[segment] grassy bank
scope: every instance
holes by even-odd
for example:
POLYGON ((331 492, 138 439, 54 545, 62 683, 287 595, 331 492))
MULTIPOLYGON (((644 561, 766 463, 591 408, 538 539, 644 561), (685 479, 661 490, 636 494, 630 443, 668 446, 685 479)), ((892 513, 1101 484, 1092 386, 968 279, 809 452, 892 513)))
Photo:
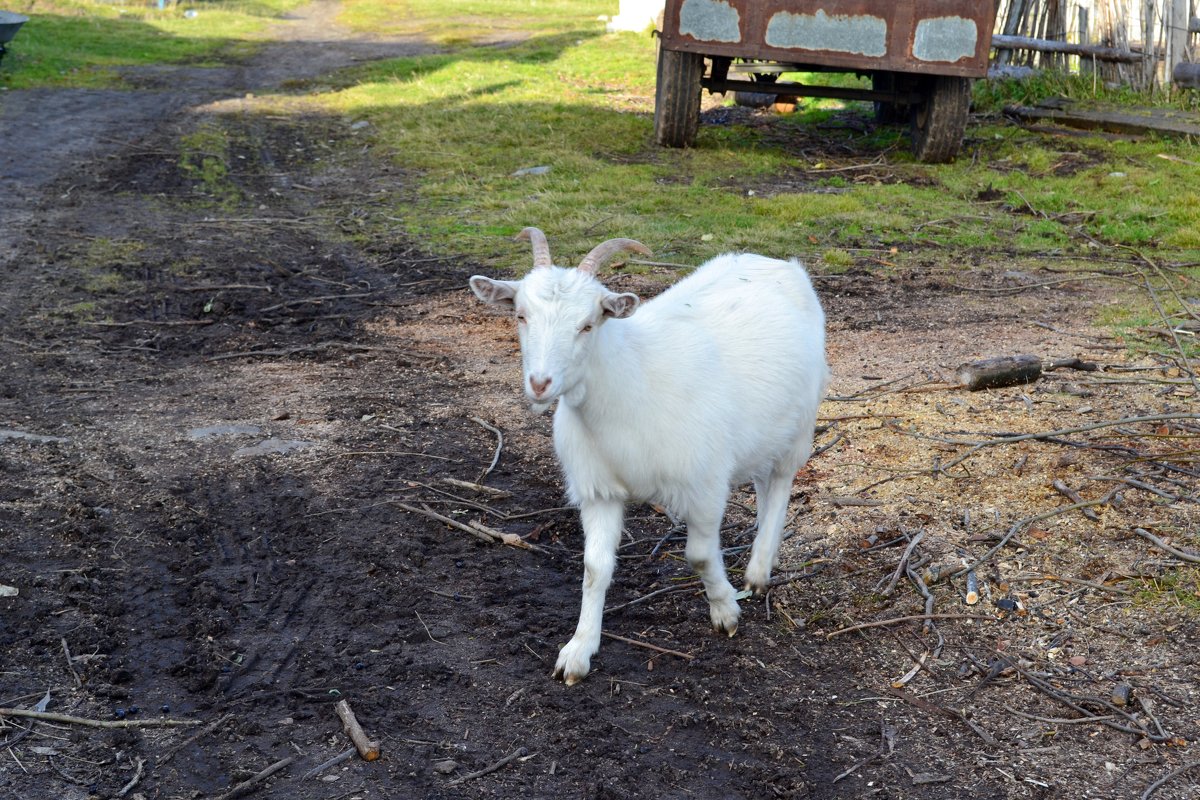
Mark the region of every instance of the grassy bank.
POLYGON ((10 0, 4 8, 30 17, 18 33, 0 67, 0 87, 11 89, 43 87, 104 87, 121 85, 115 68, 141 65, 181 63, 213 64, 248 53, 267 26, 286 11, 299 5, 301 0, 222 0, 218 2, 168 4, 163 10, 151 3, 114 3, 91 0, 10 0))
MULTIPOLYGON (((372 121, 377 147, 413 174, 420 200, 396 209, 410 233, 437 249, 508 260, 503 239, 529 223, 544 227, 565 259, 599 237, 625 234, 652 243, 662 259, 691 264, 721 250, 744 249, 827 260, 832 268, 859 261, 870 264, 1000 265, 1019 262, 1085 263, 1122 247, 1139 248, 1167 262, 1200 261, 1200 169, 1190 143, 1061 138, 1020 129, 992 113, 970 127, 963 155, 955 164, 932 166, 913 162, 901 128, 876 128, 866 104, 806 100, 800 113, 782 116, 718 109, 702 127, 696 149, 661 149, 652 144, 655 43, 648 35, 606 34, 600 15, 614 11, 613 4, 489 0, 472 5, 461 20, 438 13, 438 3, 411 0, 403 31, 466 32, 447 44, 445 53, 374 64, 342 75, 340 88, 312 97, 321 108, 372 121), (472 43, 488 14, 523 34, 502 46, 472 43)), ((345 20, 360 25, 381 8, 374 0, 351 0, 345 20)), ((1005 96, 994 88, 980 87, 980 95, 1005 96)))

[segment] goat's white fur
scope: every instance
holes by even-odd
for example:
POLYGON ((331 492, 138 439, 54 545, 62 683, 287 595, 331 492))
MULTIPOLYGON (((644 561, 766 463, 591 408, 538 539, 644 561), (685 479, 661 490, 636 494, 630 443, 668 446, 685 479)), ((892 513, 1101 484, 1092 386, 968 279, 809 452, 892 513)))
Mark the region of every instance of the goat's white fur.
POLYGON ((518 319, 526 396, 539 413, 558 401, 554 417, 554 445, 566 477, 569 500, 579 506, 585 537, 583 596, 577 631, 560 652, 554 672, 569 685, 584 677, 599 646, 604 598, 612 576, 626 502, 657 502, 688 523, 686 558, 705 584, 713 627, 732 636, 738 625, 739 607, 724 568, 718 535, 730 487, 752 480, 757 494, 758 531, 745 574, 747 587, 757 593, 768 589, 795 474, 811 454, 816 414, 827 384, 823 311, 801 264, 742 253, 718 256, 662 294, 638 307, 636 295, 611 293, 586 271, 539 266, 515 283, 474 276, 470 284, 481 301, 511 305, 518 319))

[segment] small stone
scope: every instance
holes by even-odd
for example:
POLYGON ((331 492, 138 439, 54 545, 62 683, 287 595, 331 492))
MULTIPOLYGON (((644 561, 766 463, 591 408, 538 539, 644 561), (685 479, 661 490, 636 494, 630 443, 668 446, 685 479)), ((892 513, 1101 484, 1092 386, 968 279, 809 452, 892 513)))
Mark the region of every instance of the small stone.
POLYGON ((1080 655, 1075 655, 1068 658, 1068 663, 1072 666, 1077 667, 1081 667, 1088 663, 1086 656, 1080 655))
POLYGON ((447 775, 453 772, 458 768, 458 764, 453 760, 448 759, 435 763, 432 768, 439 774, 447 775))

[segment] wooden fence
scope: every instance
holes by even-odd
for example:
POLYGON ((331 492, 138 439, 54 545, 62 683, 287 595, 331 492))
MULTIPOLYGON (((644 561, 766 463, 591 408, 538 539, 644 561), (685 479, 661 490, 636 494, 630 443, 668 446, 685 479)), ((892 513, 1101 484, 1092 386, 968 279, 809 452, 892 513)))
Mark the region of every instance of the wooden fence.
POLYGON ((1172 75, 1180 86, 1200 86, 1200 65, 1197 61, 1193 35, 1200 32, 1200 21, 1192 0, 1000 0, 993 44, 996 49, 995 64, 1002 66, 1019 65, 1065 70, 1092 75, 1102 81, 1127 85, 1140 90, 1172 87, 1172 75))

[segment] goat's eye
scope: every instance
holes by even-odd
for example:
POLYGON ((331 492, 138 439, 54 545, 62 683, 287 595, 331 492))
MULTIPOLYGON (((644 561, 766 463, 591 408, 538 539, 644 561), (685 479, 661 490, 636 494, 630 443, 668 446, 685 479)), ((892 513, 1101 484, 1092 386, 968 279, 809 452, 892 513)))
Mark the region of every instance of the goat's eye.
POLYGON ((592 331, 594 326, 590 323, 583 326, 580 330, 581 333, 587 333, 592 331))
POLYGON ((525 324, 527 321, 526 316, 523 314, 516 315, 516 319, 519 324, 525 324))

